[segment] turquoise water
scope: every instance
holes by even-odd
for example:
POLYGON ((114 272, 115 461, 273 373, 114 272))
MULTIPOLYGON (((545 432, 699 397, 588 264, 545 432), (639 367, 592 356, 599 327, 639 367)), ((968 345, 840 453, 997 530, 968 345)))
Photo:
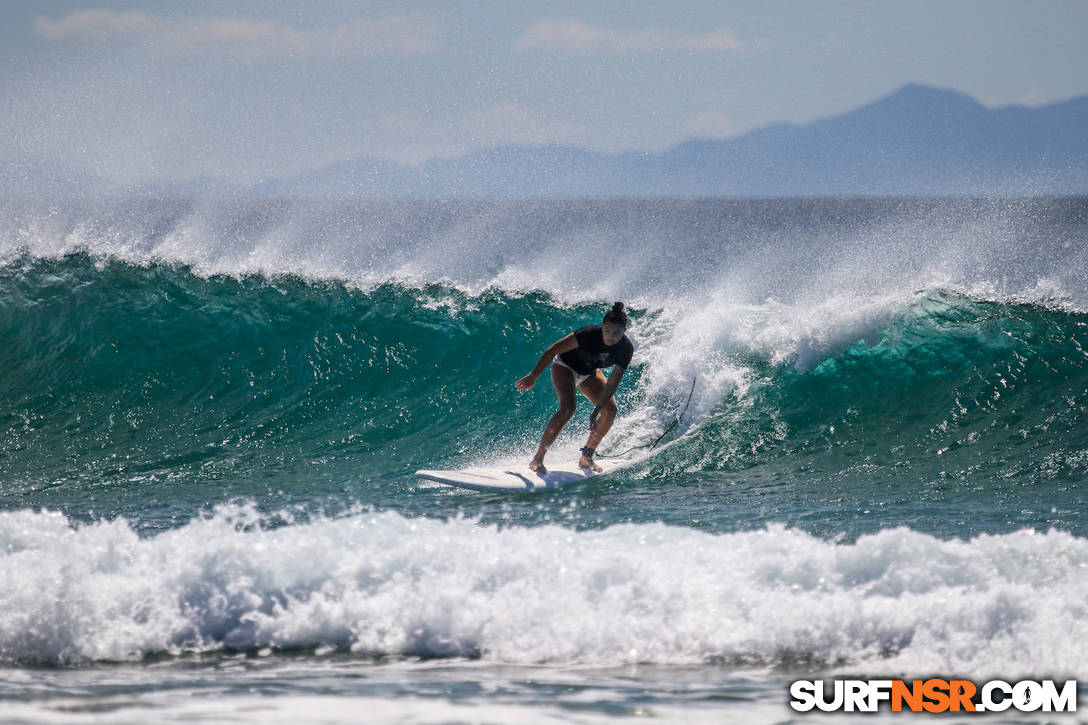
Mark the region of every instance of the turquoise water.
MULTIPOLYGON (((1086 203, 1082 200, 826 202, 409 203, 329 206, 260 202, 122 202, 10 209, 0 222, 0 662, 0 709, 12 721, 65 721, 105 711, 111 720, 348 718, 353 708, 421 721, 731 717, 738 721, 787 721, 785 687, 791 679, 835 672, 990 677, 1087 676, 1088 519, 1082 509, 1088 472, 1088 298, 1085 283, 1086 203), (602 315, 614 298, 629 301, 637 356, 619 392, 620 417, 603 450, 647 446, 679 419, 656 449, 642 448, 605 475, 563 491, 511 496, 470 492, 416 480, 412 471, 506 462, 529 457, 556 403, 545 378, 528 394, 513 388, 549 343, 602 315)), ((584 401, 550 457, 576 457, 590 409, 584 401)))

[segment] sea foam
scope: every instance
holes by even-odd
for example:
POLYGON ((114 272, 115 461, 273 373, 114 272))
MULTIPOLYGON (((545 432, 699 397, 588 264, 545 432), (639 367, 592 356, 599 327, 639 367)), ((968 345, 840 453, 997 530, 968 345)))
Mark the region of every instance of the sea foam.
POLYGON ((1088 675, 1088 656, 1081 644, 1088 636, 1088 541, 1063 532, 1028 532, 944 540, 901 527, 847 541, 828 541, 778 524, 756 531, 715 534, 665 524, 624 524, 581 532, 556 525, 504 528, 465 519, 408 518, 394 512, 357 512, 344 517, 269 527, 249 505, 232 504, 174 530, 142 538, 123 519, 78 525, 55 512, 0 512, 0 657, 7 662, 68 664, 90 661, 138 660, 152 653, 211 652, 225 650, 349 650, 361 656, 470 657, 509 663, 631 663, 817 664, 855 671, 909 674, 943 672, 966 676, 1088 675))

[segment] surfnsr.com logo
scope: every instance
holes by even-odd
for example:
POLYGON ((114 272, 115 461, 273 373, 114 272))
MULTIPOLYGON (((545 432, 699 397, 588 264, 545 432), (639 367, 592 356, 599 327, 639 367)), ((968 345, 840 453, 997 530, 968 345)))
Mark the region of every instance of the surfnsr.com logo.
POLYGON ((968 680, 931 678, 926 680, 797 680, 790 685, 791 706, 795 711, 806 712, 816 709, 827 712, 877 712, 883 703, 888 703, 892 712, 1002 712, 1011 708, 1023 712, 1077 712, 1077 680, 1069 680, 1059 685, 1053 680, 1009 682, 994 680, 978 685, 968 680))

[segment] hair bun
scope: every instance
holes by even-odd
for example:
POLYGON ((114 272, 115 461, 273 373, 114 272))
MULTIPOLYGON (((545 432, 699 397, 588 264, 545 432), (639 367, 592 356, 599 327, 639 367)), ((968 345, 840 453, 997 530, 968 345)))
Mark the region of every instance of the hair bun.
POLYGON ((621 325, 626 327, 628 320, 624 303, 620 301, 616 301, 613 305, 610 311, 605 314, 604 318, 604 322, 609 322, 621 325))

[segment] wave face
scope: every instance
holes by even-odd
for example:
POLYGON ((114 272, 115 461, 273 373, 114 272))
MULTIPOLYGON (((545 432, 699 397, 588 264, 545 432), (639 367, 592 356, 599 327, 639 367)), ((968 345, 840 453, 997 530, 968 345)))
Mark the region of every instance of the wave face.
MULTIPOLYGON (((522 444, 515 431, 497 424, 510 414, 511 360, 519 357, 535 330, 572 328, 585 312, 542 303, 540 295, 521 298, 495 293, 471 298, 450 288, 408 289, 388 284, 363 292, 338 285, 285 277, 204 278, 171 266, 142 267, 77 255, 51 260, 31 260, 7 266, 0 275, 0 305, 6 337, 1 353, 5 482, 63 488, 65 497, 98 485, 120 484, 149 490, 177 482, 184 487, 216 483, 254 494, 242 484, 270 473, 302 477, 276 486, 303 485, 316 476, 365 474, 372 480, 468 447, 522 444)), ((541 415, 548 401, 535 399, 541 415)))
POLYGON ((718 406, 696 433, 685 437, 646 466, 653 474, 666 476, 682 470, 717 471, 734 483, 805 481, 806 505, 876 495, 880 506, 894 506, 902 522, 921 522, 919 511, 930 503, 960 501, 963 525, 971 529, 973 516, 995 517, 994 501, 1035 501, 1019 510, 1020 515, 1042 506, 1054 515, 1038 523, 1071 525, 1084 531, 1076 501, 1088 476, 1088 420, 1088 314, 1029 302, 994 301, 938 291, 916 293, 907 303, 884 313, 877 324, 863 311, 850 336, 801 340, 791 365, 775 363, 762 342, 739 354, 747 376, 744 393, 718 406))
MULTIPOLYGON (((170 265, 137 266, 78 254, 57 259, 28 259, 2 269, 0 299, 6 338, 0 352, 4 474, 7 495, 76 512, 98 500, 127 514, 153 500, 162 525, 233 494, 307 505, 315 494, 360 500, 359 480, 368 481, 366 503, 386 503, 414 467, 466 465, 498 454, 527 455, 555 404, 545 379, 533 394, 513 393, 511 382, 534 362, 537 351, 600 311, 591 306, 563 306, 546 295, 491 292, 473 296, 438 284, 415 289, 389 283, 365 290, 293 277, 203 277, 170 265)), ((753 493, 768 484, 806 487, 813 497, 871 496, 884 489, 888 505, 914 522, 918 512, 900 511, 896 501, 925 505, 985 492, 1014 504, 1051 502, 1034 523, 1084 526, 1074 504, 1087 473, 1088 314, 1038 303, 988 300, 934 290, 881 302, 872 309, 797 319, 798 310, 771 303, 746 309, 713 307, 700 316, 636 310, 640 360, 626 385, 625 410, 609 448, 615 451, 652 442, 683 411, 668 444, 624 473, 639 485, 689 486, 695 479, 753 493)), ((566 447, 578 447, 578 432, 564 437, 566 447)), ((673 521, 668 510, 649 513, 673 521)))

